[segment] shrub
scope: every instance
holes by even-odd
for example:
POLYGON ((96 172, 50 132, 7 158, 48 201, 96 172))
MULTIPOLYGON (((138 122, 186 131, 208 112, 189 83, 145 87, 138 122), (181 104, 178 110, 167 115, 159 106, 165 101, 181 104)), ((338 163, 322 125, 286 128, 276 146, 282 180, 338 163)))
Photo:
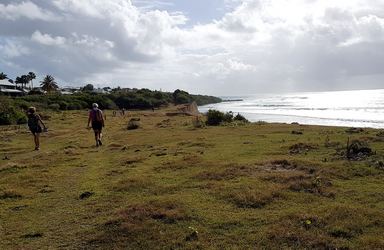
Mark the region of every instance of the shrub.
POLYGON ((27 118, 25 114, 23 112, 12 106, 7 106, 9 107, 4 108, 1 110, 0 111, 0 125, 6 125, 19 124, 23 124, 27 123, 27 118))
POLYGON ((175 105, 176 104, 182 104, 189 103, 193 101, 192 97, 190 96, 188 92, 177 89, 177 91, 176 89, 172 95, 174 100, 175 105))
POLYGON ((60 101, 59 104, 58 102, 60 110, 67 110, 69 105, 68 104, 68 103, 64 101, 60 101))
POLYGON ((15 99, 15 103, 14 101, 16 107, 18 107, 24 110, 27 110, 30 106, 34 106, 29 102, 21 99, 15 99))
POLYGON ((242 115, 238 113, 233 119, 235 121, 240 121, 248 123, 249 121, 242 115))
POLYGON ((55 111, 58 111, 60 109, 60 105, 57 103, 53 103, 49 105, 49 108, 55 111))
POLYGON ((209 110, 207 113, 207 119, 206 124, 212 126, 216 126, 223 122, 224 118, 224 113, 221 112, 217 110, 209 110))
POLYGON ((223 117, 223 122, 231 123, 233 120, 233 115, 232 111, 228 111, 230 112, 225 113, 223 117))
POLYGON ((79 110, 84 108, 88 106, 87 103, 80 101, 73 101, 69 103, 67 107, 68 110, 79 110))

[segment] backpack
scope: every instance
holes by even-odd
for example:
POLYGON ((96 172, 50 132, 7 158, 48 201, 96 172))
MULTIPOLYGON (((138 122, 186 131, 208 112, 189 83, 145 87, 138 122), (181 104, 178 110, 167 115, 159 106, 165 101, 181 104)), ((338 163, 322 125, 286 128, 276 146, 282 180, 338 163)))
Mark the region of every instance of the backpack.
POLYGON ((29 116, 28 114, 28 127, 31 129, 36 129, 41 128, 40 124, 39 123, 38 115, 34 114, 30 114, 29 116))
POLYGON ((92 112, 92 121, 96 121, 100 122, 103 121, 102 112, 102 111, 98 109, 94 109, 90 112, 92 112))

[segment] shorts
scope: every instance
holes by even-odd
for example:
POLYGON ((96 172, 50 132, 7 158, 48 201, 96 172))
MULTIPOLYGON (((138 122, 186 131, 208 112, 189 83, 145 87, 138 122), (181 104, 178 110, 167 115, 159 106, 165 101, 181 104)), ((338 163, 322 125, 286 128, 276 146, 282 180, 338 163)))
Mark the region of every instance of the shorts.
POLYGON ((42 132, 42 128, 39 126, 33 126, 35 127, 30 127, 30 132, 31 130, 32 134, 41 133, 42 132))
POLYGON ((92 125, 93 130, 97 131, 101 131, 103 126, 102 127, 102 122, 98 121, 94 121, 93 120, 92 125))

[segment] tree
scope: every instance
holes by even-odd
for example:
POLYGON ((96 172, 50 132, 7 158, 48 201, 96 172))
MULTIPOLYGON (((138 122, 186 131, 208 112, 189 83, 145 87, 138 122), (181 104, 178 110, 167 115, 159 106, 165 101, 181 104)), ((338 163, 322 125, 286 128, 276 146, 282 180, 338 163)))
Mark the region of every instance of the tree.
POLYGON ((28 78, 31 83, 31 89, 33 89, 33 79, 37 78, 36 77, 35 73, 33 72, 29 72, 28 74, 28 78))
POLYGON ((94 86, 92 84, 89 84, 85 85, 82 89, 82 91, 93 91, 94 90, 94 86))
POLYGON ((48 92, 49 93, 56 91, 59 88, 57 82, 55 82, 55 78, 50 75, 46 75, 43 80, 42 82, 41 80, 41 85, 40 85, 43 90, 48 92))
POLYGON ((17 84, 21 84, 21 88, 24 88, 24 84, 26 86, 29 82, 29 77, 27 75, 23 75, 19 77, 16 77, 15 83, 17 84))
POLYGON ((0 74, 0 80, 3 80, 8 78, 6 74, 2 72, 0 74))
POLYGON ((193 100, 189 93, 178 89, 174 91, 172 95, 174 100, 175 105, 176 104, 180 104, 189 103, 193 101, 193 100))

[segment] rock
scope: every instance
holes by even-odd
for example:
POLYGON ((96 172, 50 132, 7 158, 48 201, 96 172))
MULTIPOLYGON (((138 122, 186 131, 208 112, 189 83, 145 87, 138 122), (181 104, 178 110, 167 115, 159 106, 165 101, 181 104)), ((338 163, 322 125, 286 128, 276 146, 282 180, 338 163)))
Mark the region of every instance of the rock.
POLYGON ((189 235, 187 235, 185 240, 188 241, 194 241, 198 240, 198 231, 194 228, 193 227, 189 227, 189 228, 191 232, 189 235))
POLYGON ((356 140, 354 140, 347 148, 347 150, 346 155, 348 159, 353 160, 362 160, 374 154, 373 150, 370 148, 367 142, 356 140))
POLYGON ((39 238, 43 236, 43 234, 38 232, 36 233, 31 233, 23 235, 22 238, 39 238))
POLYGON ((298 135, 303 135, 303 132, 299 131, 292 131, 291 134, 298 135))
POLYGON ((344 132, 351 134, 357 133, 361 133, 365 131, 361 128, 349 128, 344 132))
POLYGON ((128 123, 127 128, 128 130, 132 130, 137 129, 141 127, 140 118, 131 118, 129 122, 128 123))
POLYGON ((95 194, 93 192, 85 191, 87 192, 83 192, 79 197, 79 199, 83 200, 86 199, 87 199, 93 195, 95 194))

